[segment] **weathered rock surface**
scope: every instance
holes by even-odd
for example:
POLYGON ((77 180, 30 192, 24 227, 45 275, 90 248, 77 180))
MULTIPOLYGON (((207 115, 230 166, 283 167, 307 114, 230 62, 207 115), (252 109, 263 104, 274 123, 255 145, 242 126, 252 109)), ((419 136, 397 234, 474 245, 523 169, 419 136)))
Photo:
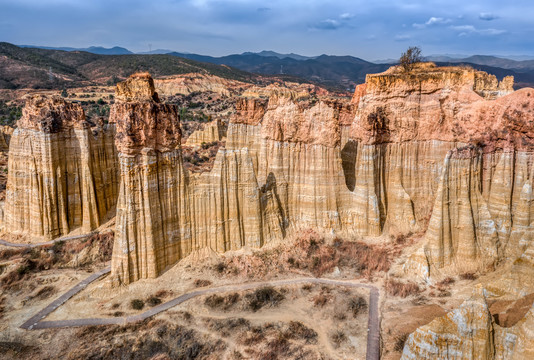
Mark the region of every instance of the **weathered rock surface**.
MULTIPOLYGON (((534 355, 534 306, 518 321, 512 318, 517 318, 517 314, 512 314, 510 321, 505 321, 509 318, 507 313, 496 313, 492 315, 487 299, 487 291, 478 284, 471 297, 463 302, 458 308, 420 328, 411 334, 405 344, 401 359, 531 359, 534 355)), ((530 295, 510 304, 515 305, 519 302, 532 303, 530 295)), ((510 311, 517 312, 522 310, 516 308, 510 311)))
MULTIPOLYGON (((135 172, 135 163, 160 164, 159 155, 174 153, 170 178, 181 191, 167 198, 180 198, 180 203, 164 205, 174 212, 170 228, 162 241, 162 245, 149 245, 155 248, 175 247, 163 252, 177 255, 157 255, 146 264, 157 263, 149 273, 153 276, 194 249, 207 247, 220 252, 246 245, 258 246, 302 227, 317 227, 337 232, 376 236, 385 231, 403 233, 425 230, 430 222, 425 244, 405 267, 406 271, 416 272, 427 279, 443 269, 455 272, 494 266, 515 246, 508 246, 523 241, 525 229, 530 225, 531 139, 523 134, 533 134, 534 90, 526 89, 492 100, 487 100, 511 91, 510 78, 499 84, 487 74, 464 68, 437 68, 432 65, 421 65, 411 73, 403 73, 394 68, 383 74, 369 75, 366 84, 359 87, 350 103, 306 93, 301 88, 291 89, 270 86, 260 91, 251 87, 236 103, 236 110, 228 126, 226 148, 220 150, 213 170, 200 176, 188 175, 181 166, 179 158, 179 127, 175 110, 158 103, 151 80, 141 75, 118 87, 117 103, 112 113, 117 123, 117 147, 123 156, 145 156, 145 160, 128 160, 130 170, 121 172, 124 176, 135 172)), ((143 245, 119 247, 129 253, 130 263, 144 256, 143 245)), ((128 271, 120 270, 119 278, 126 282, 149 275, 127 275, 128 271)), ((139 220, 127 220, 136 225, 139 220)), ((155 191, 158 186, 147 186, 155 191)))
MULTIPOLYGON (((526 88, 490 101, 480 96, 486 91, 502 90, 498 95, 511 91, 509 78, 498 86, 490 75, 465 68, 437 68, 431 65, 422 65, 411 73, 405 73, 393 68, 382 74, 368 75, 366 86, 358 88, 352 102, 358 105, 355 120, 351 128, 351 138, 359 145, 366 144, 377 154, 378 169, 372 189, 379 200, 383 231, 392 225, 400 231, 426 229, 426 222, 430 219, 424 249, 414 254, 405 267, 407 271, 417 273, 427 279, 443 271, 457 273, 466 269, 486 269, 498 263, 516 246, 530 216, 528 187, 531 182, 530 166, 534 145, 529 134, 534 134, 534 91, 526 88), (409 166, 398 166, 398 159, 383 151, 401 145, 408 149, 414 149, 424 144, 428 150, 409 157, 409 166), (521 211, 514 226, 514 216, 517 210, 521 211), (510 233, 513 228, 515 234, 510 245, 510 233), (526 194, 520 195, 524 186, 526 194)), ((368 180, 362 186, 370 186, 368 180)))
POLYGON ((192 133, 187 139, 184 145, 189 146, 198 146, 218 141, 223 141, 226 136, 226 126, 218 119, 216 119, 207 124, 205 124, 203 128, 192 133))
POLYGON ((81 228, 83 232, 88 232, 99 226, 109 212, 114 208, 117 195, 118 173, 116 152, 113 143, 114 126, 91 129, 80 105, 65 102, 63 99, 36 96, 28 100, 10 142, 8 169, 8 176, 4 214, 4 230, 8 233, 27 236, 29 241, 54 238, 67 234, 74 229, 81 228))
POLYGON ((122 183, 117 213, 117 231, 113 267, 113 273, 117 282, 126 283, 140 278, 157 276, 164 269, 192 251, 208 247, 219 252, 240 248, 244 246, 259 247, 271 240, 285 236, 288 228, 308 226, 341 229, 362 217, 351 210, 351 205, 356 199, 345 187, 339 149, 340 140, 339 115, 335 107, 321 101, 310 106, 296 101, 293 91, 275 91, 269 99, 245 99, 238 101, 237 112, 229 128, 228 147, 219 151, 212 171, 196 177, 186 173, 181 164, 177 131, 170 131, 178 122, 176 112, 156 102, 153 96, 145 96, 145 101, 132 103, 118 100, 111 116, 117 124, 117 147, 120 151, 122 183), (146 143, 145 129, 155 129, 150 138, 162 139, 153 143, 146 143), (139 220, 141 214, 162 220, 139 220), (172 157, 169 166, 162 164, 164 157, 172 157), (148 113, 141 110, 148 106, 158 108, 148 113), (157 146, 161 143, 172 143, 173 146, 157 146), (153 173, 155 178, 151 180, 146 174, 153 173), (165 184, 151 184, 165 179, 165 184), (151 224, 149 229, 140 223, 151 224), (129 180, 133 174, 138 180, 129 180), (161 215, 160 209, 169 209, 161 215))
POLYGON ((226 79, 215 76, 198 73, 191 73, 193 74, 188 74, 165 77, 155 80, 155 89, 157 93, 163 96, 170 96, 179 94, 184 95, 188 95, 195 92, 211 92, 220 94, 225 96, 229 96, 234 93, 240 92, 250 87, 250 84, 241 82, 239 81, 226 79))
POLYGON ((468 299, 458 308, 420 328, 410 335, 404 347, 401 359, 485 359, 495 359, 496 352, 494 338, 493 321, 486 302, 483 288, 476 288, 473 293, 472 297, 468 299))

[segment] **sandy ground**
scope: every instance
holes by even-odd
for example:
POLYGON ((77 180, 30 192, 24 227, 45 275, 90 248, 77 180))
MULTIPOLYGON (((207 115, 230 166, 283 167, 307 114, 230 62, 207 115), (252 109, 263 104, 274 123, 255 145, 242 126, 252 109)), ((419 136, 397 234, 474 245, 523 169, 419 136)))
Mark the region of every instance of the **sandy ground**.
MULTIPOLYGON (((227 307, 211 307, 207 296, 197 297, 156 316, 152 319, 191 328, 212 342, 221 340, 226 346, 223 358, 234 359, 234 353, 240 353, 245 358, 258 358, 258 351, 264 351, 277 336, 287 330, 291 322, 297 322, 317 333, 317 339, 314 343, 292 340, 305 354, 334 359, 365 359, 368 311, 367 307, 354 317, 347 308, 348 299, 360 297, 369 300, 369 292, 365 289, 351 289, 314 284, 310 285, 290 285, 274 288, 285 296, 276 306, 266 306, 254 312, 247 305, 247 298, 254 290, 217 294, 223 297, 236 296, 239 300, 227 307), (251 328, 261 329, 267 334, 265 339, 255 344, 249 344, 241 338, 251 332, 251 328), (248 323, 246 328, 225 328, 218 325, 237 320, 248 323), (338 343, 332 339, 337 332, 343 332, 343 339, 338 343)), ((501 312, 512 310, 520 319, 523 310, 529 308, 534 296, 528 296, 518 304, 513 302, 519 295, 525 296, 530 288, 523 286, 517 296, 502 296, 515 282, 502 282, 504 275, 515 272, 525 278, 532 275, 532 270, 508 264, 488 275, 469 281, 455 276, 450 283, 441 287, 419 284, 419 292, 404 297, 389 295, 385 285, 392 278, 399 276, 398 268, 420 240, 415 239, 413 244, 409 243, 388 274, 378 272, 367 279, 348 269, 337 269, 321 276, 335 279, 360 277, 358 281, 367 281, 380 288, 381 335, 383 347, 382 359, 399 359, 405 337, 419 327, 457 307, 471 295, 474 284, 483 283, 488 287, 493 308, 501 312)), ((156 297, 163 302, 195 289, 256 281, 298 278, 306 275, 295 269, 287 272, 275 272, 261 279, 256 278, 254 273, 245 274, 215 271, 222 260, 229 262, 254 252, 249 248, 220 256, 206 250, 193 254, 155 279, 142 280, 127 286, 111 289, 108 277, 100 278, 48 316, 46 320, 59 320, 94 317, 109 317, 134 315, 151 308, 150 299, 156 297), (132 300, 143 300, 143 310, 132 309, 132 300)), ((70 268, 43 271, 32 275, 20 289, 6 289, 0 296, 0 319, 0 347, 2 342, 33 345, 39 349, 34 358, 38 359, 56 357, 69 349, 80 329, 57 329, 25 331, 17 327, 79 281, 90 275, 89 271, 70 268), (45 287, 52 287, 49 291, 39 295, 45 287)), ((0 276, 18 265, 16 260, 0 262, 0 276)), ((101 263, 93 266, 93 272, 109 264, 101 263)), ((272 252, 276 244, 263 249, 262 253, 272 252)), ((370 239, 371 243, 380 243, 383 239, 370 239)), ((400 277, 399 281, 414 280, 400 277)))

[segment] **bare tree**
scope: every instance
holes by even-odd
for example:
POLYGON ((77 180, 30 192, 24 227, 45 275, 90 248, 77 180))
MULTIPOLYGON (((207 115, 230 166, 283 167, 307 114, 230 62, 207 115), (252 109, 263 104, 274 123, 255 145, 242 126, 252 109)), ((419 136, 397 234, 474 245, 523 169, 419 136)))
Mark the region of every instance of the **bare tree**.
POLYGON ((413 69, 415 63, 421 62, 423 61, 421 48, 415 46, 413 47, 409 47, 406 52, 402 53, 399 61, 401 66, 405 71, 409 71, 413 69))

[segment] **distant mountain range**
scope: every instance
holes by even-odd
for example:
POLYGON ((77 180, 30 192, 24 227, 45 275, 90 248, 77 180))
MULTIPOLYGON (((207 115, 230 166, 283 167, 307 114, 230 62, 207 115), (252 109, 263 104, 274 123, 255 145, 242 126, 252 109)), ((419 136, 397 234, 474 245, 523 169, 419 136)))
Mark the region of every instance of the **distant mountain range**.
POLYGON ((111 48, 106 48, 98 46, 93 46, 86 48, 59 47, 36 46, 32 45, 16 45, 23 48, 32 48, 52 50, 59 50, 72 52, 73 51, 82 51, 102 55, 123 55, 134 54, 134 53, 125 48, 116 46, 111 48))
MULTIPOLYGON (((205 67, 209 64, 217 65, 219 70, 224 68, 228 71, 243 71, 247 73, 295 77, 318 83, 328 87, 343 90, 352 90, 357 83, 364 83, 366 74, 382 72, 397 61, 393 59, 371 62, 352 56, 339 56, 323 55, 311 57, 291 53, 283 54, 272 51, 250 52, 219 57, 171 51, 163 49, 154 50, 139 54, 134 54, 127 49, 119 47, 108 48, 100 47, 78 48, 66 48, 38 47, 25 45, 20 47, 50 59, 57 61, 56 68, 66 66, 75 73, 89 67, 88 63, 98 62, 99 66, 110 68, 107 70, 101 69, 103 73, 110 74, 113 68, 117 71, 117 77, 135 67, 153 68, 156 74, 172 74, 171 58, 177 58, 181 65, 187 59, 205 67), (117 68, 119 63, 126 64, 126 70, 117 68), (111 57, 92 58, 97 55, 107 55, 111 57)), ((427 60, 435 62, 439 65, 465 64, 495 75, 499 78, 509 75, 515 76, 517 87, 534 86, 534 59, 524 56, 509 59, 495 56, 486 56, 478 55, 466 57, 458 54, 428 55, 427 60)), ((93 74, 83 74, 87 80, 94 80, 93 74)), ((179 65, 179 71, 185 70, 179 65)), ((228 76, 238 76, 233 73, 228 76)), ((244 76, 251 78, 252 74, 244 76)))
POLYGON ((254 83, 263 80, 261 76, 225 66, 197 62, 193 60, 181 58, 170 55, 140 55, 136 54, 118 55, 103 55, 77 50, 70 51, 20 47, 0 41, 0 89, 38 88, 51 89, 92 85, 110 85, 138 71, 149 71, 154 77, 197 72, 214 75, 224 78, 254 83))

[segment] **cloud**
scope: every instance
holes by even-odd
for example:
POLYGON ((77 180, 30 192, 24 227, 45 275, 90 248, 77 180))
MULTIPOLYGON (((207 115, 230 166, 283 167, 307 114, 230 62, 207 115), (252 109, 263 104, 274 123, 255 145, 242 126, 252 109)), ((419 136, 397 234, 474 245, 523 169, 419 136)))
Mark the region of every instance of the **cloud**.
POLYGON ((343 13, 339 15, 339 19, 333 19, 329 18, 321 21, 311 26, 310 27, 310 28, 322 30, 336 30, 342 27, 349 26, 350 26, 349 21, 351 19, 355 16, 354 15, 350 13, 343 13))
POLYGON ((324 30, 335 30, 340 28, 342 24, 338 21, 333 19, 325 19, 312 26, 312 28, 324 30))
POLYGON ((483 12, 479 14, 479 19, 482 20, 487 21, 491 21, 499 18, 499 16, 495 15, 496 14, 485 12, 483 12))
POLYGON ((414 23, 412 26, 416 28, 421 29, 425 28, 429 26, 438 25, 445 25, 451 23, 452 21, 451 19, 447 19, 440 17, 430 17, 428 21, 424 23, 414 23))
POLYGON ((399 42, 411 40, 411 36, 409 35, 402 34, 404 35, 396 35, 394 38, 395 41, 399 42))
POLYGON ((470 34, 477 34, 485 36, 495 36, 503 34, 507 32, 506 30, 489 28, 490 29, 477 29, 475 26, 471 25, 461 25, 459 26, 451 26, 451 30, 452 29, 459 32, 459 36, 466 36, 470 34))

